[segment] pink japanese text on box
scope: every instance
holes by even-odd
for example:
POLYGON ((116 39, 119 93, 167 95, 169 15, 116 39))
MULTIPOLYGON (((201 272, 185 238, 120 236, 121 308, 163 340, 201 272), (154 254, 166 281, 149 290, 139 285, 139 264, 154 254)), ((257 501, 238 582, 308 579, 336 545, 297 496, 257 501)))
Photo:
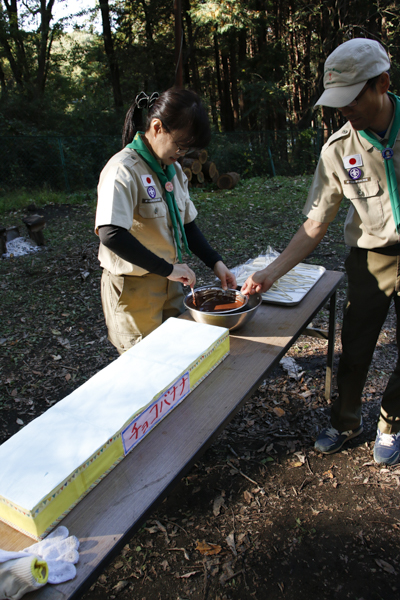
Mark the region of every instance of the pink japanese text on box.
POLYGON ((164 392, 142 413, 135 418, 122 432, 122 438, 125 455, 130 452, 139 441, 160 421, 174 408, 179 404, 190 391, 190 383, 189 372, 186 372, 179 378, 175 382, 168 390, 164 392))

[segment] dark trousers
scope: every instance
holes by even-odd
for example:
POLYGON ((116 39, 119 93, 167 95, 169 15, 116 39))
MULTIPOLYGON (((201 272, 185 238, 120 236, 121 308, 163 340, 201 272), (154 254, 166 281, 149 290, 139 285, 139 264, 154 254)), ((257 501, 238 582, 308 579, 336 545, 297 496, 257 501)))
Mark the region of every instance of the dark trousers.
MULTIPOLYGON (((398 348, 400 348, 399 316, 400 312, 400 277, 399 272, 400 256, 388 256, 357 248, 352 248, 345 264, 348 277, 347 303, 344 312, 342 332, 342 354, 340 359, 337 377, 339 396, 332 405, 331 424, 340 431, 355 429, 361 423, 361 397, 378 337, 393 298, 397 317, 396 338, 398 348)), ((400 363, 399 358, 382 397, 381 410, 378 426, 382 433, 396 433, 400 431, 400 363)))

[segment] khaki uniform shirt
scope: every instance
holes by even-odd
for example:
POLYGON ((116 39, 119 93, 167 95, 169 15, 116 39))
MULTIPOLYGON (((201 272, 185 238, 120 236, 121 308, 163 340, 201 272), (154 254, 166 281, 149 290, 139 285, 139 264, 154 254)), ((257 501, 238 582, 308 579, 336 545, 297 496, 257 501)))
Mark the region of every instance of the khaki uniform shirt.
MULTIPOLYGON (((157 176, 149 166, 133 149, 126 148, 112 157, 101 172, 98 187, 98 199, 96 217, 96 234, 99 226, 111 224, 125 228, 148 249, 171 264, 177 263, 177 252, 172 223, 165 197, 165 192, 157 176)), ((175 198, 183 225, 192 221, 197 217, 197 211, 189 196, 187 178, 179 164, 175 163, 176 174, 172 180, 175 198)), ((149 272, 124 260, 100 243, 99 258, 101 266, 115 275, 128 275, 141 276, 149 272)))
MULTIPOLYGON (((380 248, 398 243, 399 239, 396 229, 391 207, 383 156, 372 144, 358 134, 348 122, 338 131, 332 135, 322 149, 319 161, 303 212, 309 218, 322 223, 328 223, 334 220, 344 196, 351 202, 345 223, 344 230, 345 243, 350 246, 368 249, 380 248), (361 176, 358 180, 352 180, 349 174, 351 166, 348 158, 355 158, 360 162, 361 176)), ((400 131, 393 146, 394 154, 393 158, 397 179, 400 188, 400 131)), ((391 125, 384 138, 387 139, 391 125)))

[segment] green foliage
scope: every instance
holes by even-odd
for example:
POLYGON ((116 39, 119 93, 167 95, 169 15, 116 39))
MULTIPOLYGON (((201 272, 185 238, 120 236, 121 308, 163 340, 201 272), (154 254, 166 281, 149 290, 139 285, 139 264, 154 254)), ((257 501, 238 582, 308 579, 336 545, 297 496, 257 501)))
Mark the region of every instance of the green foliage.
MULTIPOLYGON (((121 140, 119 136, 93 135, 57 136, 34 135, 28 136, 0 136, 0 195, 23 188, 28 189, 62 191, 68 192, 96 187, 101 170, 110 157, 121 149, 121 140)), ((220 174, 228 172, 238 172, 243 178, 295 174, 306 174, 312 172, 317 160, 322 138, 313 130, 293 131, 271 131, 239 132, 227 134, 214 133, 208 152, 210 158, 215 164, 220 174)))
POLYGON ((47 136, 21 136, 11 137, 2 136, 0 140, 0 194, 23 187, 30 189, 41 189, 64 190, 68 192, 81 189, 88 189, 96 187, 101 170, 109 158, 121 148, 121 141, 119 137, 113 136, 68 136, 63 137, 47 136))
POLYGON ((264 175, 268 176, 312 173, 316 164, 320 149, 320 136, 314 130, 294 131, 270 131, 240 132, 221 134, 214 134, 208 151, 220 173, 229 172, 237 172, 243 177, 247 178, 264 175))
POLYGON ((233 30, 237 30, 252 25, 252 17, 254 17, 253 11, 249 8, 249 4, 240 0, 222 0, 218 1, 212 0, 207 0, 193 4, 195 5, 191 8, 190 13, 194 23, 200 26, 209 26, 211 34, 218 33, 223 34, 233 30))
POLYGON ((311 173, 315 168, 319 154, 320 149, 318 131, 311 129, 296 131, 292 136, 291 165, 293 169, 296 173, 311 173))
MULTIPOLYGON (((271 0, 264 2, 237 0, 192 0, 182 3, 182 46, 184 85, 196 89, 204 99, 216 129, 253 131, 292 130, 298 122, 302 128, 318 127, 322 113, 320 108, 313 111, 314 100, 321 91, 321 78, 326 55, 340 43, 355 36, 364 36, 382 40, 392 57, 392 89, 398 93, 400 54, 397 41, 400 30, 400 10, 394 2, 379 3, 375 0, 356 0, 338 5, 331 0, 312 4, 271 0)), ((11 16, 4 0, 0 0, 0 126, 2 134, 23 134, 86 135, 90 134, 119 135, 126 110, 115 110, 110 68, 101 32, 95 31, 91 19, 100 12, 98 3, 87 15, 86 30, 63 31, 66 22, 52 20, 46 29, 45 4, 35 0, 17 0, 7 6, 16 6, 19 11, 11 16)), ((175 45, 173 3, 163 3, 158 0, 118 0, 109 4, 114 49, 125 108, 129 106, 139 91, 162 91, 173 85, 175 80, 175 45)), ((314 141, 295 137, 278 150, 270 146, 272 154, 282 172, 290 172, 289 167, 300 161, 304 150, 310 169, 313 164, 314 141)), ((229 141, 229 155, 235 169, 249 176, 267 172, 258 166, 263 153, 253 149, 243 154, 229 141)), ((325 115, 327 130, 342 124, 336 113, 332 118, 325 115)))
POLYGON ((77 192, 69 194, 65 192, 57 192, 44 188, 39 191, 35 190, 28 190, 23 187, 18 190, 4 194, 0 192, 0 215, 5 215, 11 213, 22 211, 26 211, 27 206, 34 205, 38 208, 50 205, 68 204, 73 205, 83 205, 89 198, 90 194, 85 191, 77 192))

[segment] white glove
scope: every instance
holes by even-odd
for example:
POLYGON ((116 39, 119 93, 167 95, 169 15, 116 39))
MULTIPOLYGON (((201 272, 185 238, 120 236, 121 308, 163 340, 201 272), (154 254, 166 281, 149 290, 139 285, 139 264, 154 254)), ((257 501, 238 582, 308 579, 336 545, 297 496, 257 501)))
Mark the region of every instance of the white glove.
MULTIPOLYGON (((4 551, 0 551, 0 599, 19 600, 25 593, 37 590, 46 584, 48 577, 48 568, 46 562, 35 556, 20 556, 19 558, 7 559, 4 551)), ((17 554, 11 552, 7 554, 17 554)))
POLYGON ((75 564, 79 561, 79 540, 74 536, 70 536, 66 527, 60 526, 41 541, 30 546, 19 552, 11 552, 0 550, 0 599, 7 598, 17 600, 28 591, 32 591, 48 583, 55 584, 61 583, 74 578, 76 574, 75 564))
POLYGON ((79 549, 79 540, 74 536, 69 536, 68 528, 60 526, 49 534, 45 539, 26 548, 22 552, 26 554, 36 555, 45 560, 48 566, 49 575, 48 576, 48 583, 55 584, 64 582, 74 578, 76 574, 76 569, 75 565, 79 559, 78 547, 79 549))

